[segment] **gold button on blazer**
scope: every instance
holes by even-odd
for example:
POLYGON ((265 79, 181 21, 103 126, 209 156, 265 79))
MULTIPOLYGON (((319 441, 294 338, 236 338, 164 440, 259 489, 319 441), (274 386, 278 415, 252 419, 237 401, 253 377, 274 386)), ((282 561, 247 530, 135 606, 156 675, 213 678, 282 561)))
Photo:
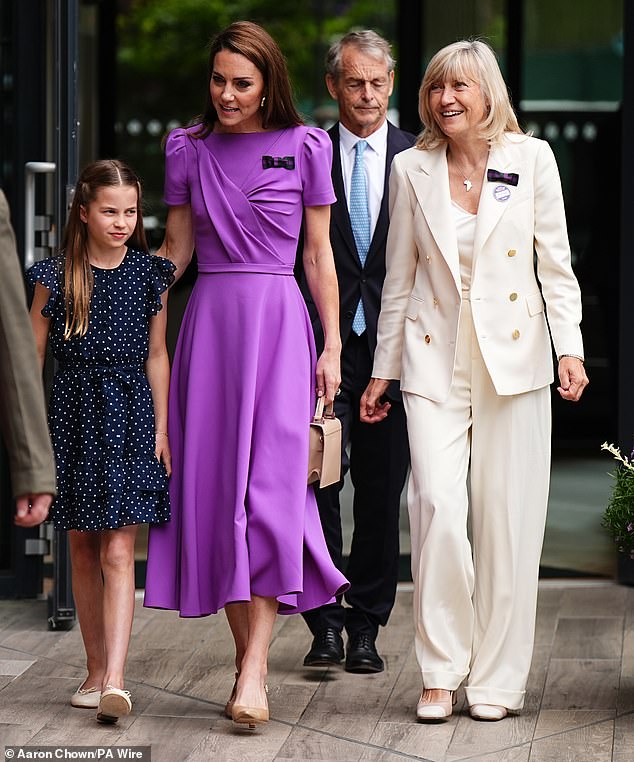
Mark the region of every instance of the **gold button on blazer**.
MULTIPOLYGON (((581 295, 572 269, 561 185, 553 153, 547 142, 524 135, 507 134, 502 144, 491 147, 487 168, 519 174, 518 186, 504 185, 506 193, 496 192, 502 182, 484 180, 476 222, 472 292, 479 297, 470 302, 476 334, 488 336, 481 346, 483 358, 498 395, 514 395, 549 385, 553 379, 551 337, 557 354, 584 355, 581 331, 581 295), (517 252, 533 252, 537 255, 538 282, 532 256, 516 256, 517 252), (521 337, 521 341, 509 341, 509 324, 521 337), (500 294, 512 295, 500 300, 500 294)), ((452 380, 460 310, 447 308, 461 298, 458 246, 452 214, 445 145, 432 150, 408 149, 394 157, 390 179, 390 222, 386 256, 387 274, 383 289, 373 376, 385 379, 400 379, 402 389, 438 401, 447 400, 452 380), (435 338, 424 353, 419 349, 426 336, 435 338)))

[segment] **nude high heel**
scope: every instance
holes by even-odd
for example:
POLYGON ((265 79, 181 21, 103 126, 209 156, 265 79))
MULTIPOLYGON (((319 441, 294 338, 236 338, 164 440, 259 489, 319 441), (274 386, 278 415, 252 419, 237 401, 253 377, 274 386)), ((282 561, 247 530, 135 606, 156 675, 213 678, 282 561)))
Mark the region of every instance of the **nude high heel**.
POLYGON ((233 719, 232 714, 232 709, 235 702, 236 693, 237 689, 237 680, 239 676, 239 672, 236 672, 233 687, 230 696, 225 705, 224 712, 225 716, 229 719, 233 719))
MULTIPOLYGON (((231 716, 234 723, 244 725, 248 725, 249 729, 255 729, 258 724, 262 724, 269 721, 268 700, 265 707, 250 707, 245 705, 241 705, 233 703, 231 710, 231 716)), ((268 687, 266 684, 264 687, 265 692, 268 693, 268 687)))

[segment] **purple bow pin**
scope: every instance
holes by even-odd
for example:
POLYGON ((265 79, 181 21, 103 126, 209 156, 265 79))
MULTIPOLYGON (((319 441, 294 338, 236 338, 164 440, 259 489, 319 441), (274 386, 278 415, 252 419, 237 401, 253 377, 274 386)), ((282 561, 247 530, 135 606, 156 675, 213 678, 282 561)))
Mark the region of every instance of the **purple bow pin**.
POLYGON ((519 175, 516 173, 504 173, 494 169, 487 169, 487 180, 490 182, 500 182, 517 187, 519 180, 519 175))
POLYGON ((295 161, 294 156, 276 157, 266 155, 262 155, 262 165, 263 169, 276 168, 283 168, 289 170, 293 170, 295 167, 295 161))

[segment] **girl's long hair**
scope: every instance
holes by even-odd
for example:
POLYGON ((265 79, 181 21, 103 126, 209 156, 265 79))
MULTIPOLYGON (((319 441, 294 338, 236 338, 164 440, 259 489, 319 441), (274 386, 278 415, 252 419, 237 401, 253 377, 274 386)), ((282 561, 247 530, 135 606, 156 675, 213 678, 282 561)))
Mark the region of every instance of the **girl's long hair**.
POLYGON ((212 132, 218 117, 212 102, 209 88, 216 54, 224 50, 242 55, 254 64, 263 76, 265 101, 262 107, 262 124, 264 129, 280 129, 304 124, 294 104, 291 85, 285 59, 278 45, 268 33, 260 25, 247 21, 239 21, 233 23, 214 37, 211 43, 209 57, 207 98, 204 112, 201 116, 194 118, 193 124, 200 123, 200 128, 193 136, 204 137, 212 132))
POLYGON ((88 330, 90 303, 93 287, 93 275, 88 256, 88 235, 87 224, 81 220, 80 208, 86 208, 95 200, 97 193, 101 188, 127 186, 137 188, 137 218, 135 228, 127 244, 147 251, 147 246, 142 217, 142 191, 139 179, 130 167, 117 159, 97 160, 86 166, 80 175, 76 185, 68 219, 62 237, 61 247, 64 263, 63 291, 65 304, 65 319, 64 340, 84 336, 88 330))

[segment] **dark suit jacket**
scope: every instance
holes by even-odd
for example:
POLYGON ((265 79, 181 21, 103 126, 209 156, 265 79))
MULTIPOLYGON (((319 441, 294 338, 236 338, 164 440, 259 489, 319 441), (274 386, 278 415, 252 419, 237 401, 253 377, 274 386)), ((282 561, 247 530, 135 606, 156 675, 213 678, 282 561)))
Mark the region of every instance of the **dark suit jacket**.
MULTIPOLYGON (((363 299, 370 353, 373 357, 376 346, 378 314, 380 310, 381 295, 385 273, 385 251, 389 219, 388 208, 388 183, 391 164, 395 154, 412 146, 417 138, 412 134, 401 130, 388 122, 387 149, 383 199, 364 268, 359 259, 351 227, 342 173, 338 122, 328 132, 333 144, 332 179, 337 200, 331 208, 330 237, 337 272, 340 297, 340 334, 344 347, 352 329, 352 324, 359 298, 363 299)), ((307 304, 315 336, 317 352, 323 351, 324 340, 323 331, 316 307, 311 297, 304 276, 299 282, 307 304)))
POLYGON ((37 358, 34 339, 26 305, 24 283, 16 251, 15 240, 10 223, 8 206, 4 194, 0 192, 0 426, 9 457, 13 493, 15 497, 33 493, 56 493, 55 468, 46 419, 41 370, 37 358))

